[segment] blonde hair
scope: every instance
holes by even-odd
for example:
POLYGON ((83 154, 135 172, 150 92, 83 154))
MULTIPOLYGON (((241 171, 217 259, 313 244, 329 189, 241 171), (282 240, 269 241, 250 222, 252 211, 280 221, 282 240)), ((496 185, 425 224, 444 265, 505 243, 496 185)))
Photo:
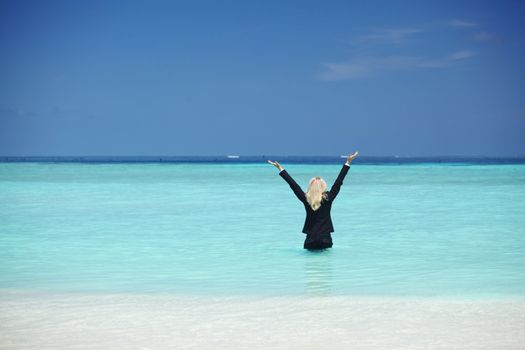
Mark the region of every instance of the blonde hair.
POLYGON ((325 193, 327 186, 326 182, 320 177, 313 177, 309 182, 307 191, 305 195, 308 203, 310 204, 311 208, 315 211, 320 207, 323 199, 327 200, 328 198, 327 192, 325 193))

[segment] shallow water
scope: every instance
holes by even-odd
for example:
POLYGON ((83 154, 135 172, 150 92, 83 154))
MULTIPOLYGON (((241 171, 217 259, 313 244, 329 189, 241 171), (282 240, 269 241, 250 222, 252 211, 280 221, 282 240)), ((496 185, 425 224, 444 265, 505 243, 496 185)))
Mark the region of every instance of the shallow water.
MULTIPOLYGON (((101 293, 130 292, 196 295, 291 295, 342 296, 372 295, 387 296, 456 296, 477 298, 525 296, 525 165, 412 164, 408 165, 353 165, 332 208, 334 248, 312 253, 301 248, 305 237, 301 232, 304 219, 304 208, 275 169, 267 164, 87 164, 65 163, 0 163, 0 289, 60 292, 101 293)), ((330 187, 342 165, 292 165, 284 166, 303 188, 312 176, 322 176, 330 187)))
POLYGON ((135 294, 19 293, 5 293, 0 290, 0 348, 5 349, 226 349, 325 349, 329 350, 350 349, 368 350, 387 349, 419 350, 424 349, 487 349, 522 349, 525 342, 525 303, 521 300, 460 300, 444 298, 405 298, 330 296, 280 296, 276 297, 244 296, 182 296, 171 294, 135 294))

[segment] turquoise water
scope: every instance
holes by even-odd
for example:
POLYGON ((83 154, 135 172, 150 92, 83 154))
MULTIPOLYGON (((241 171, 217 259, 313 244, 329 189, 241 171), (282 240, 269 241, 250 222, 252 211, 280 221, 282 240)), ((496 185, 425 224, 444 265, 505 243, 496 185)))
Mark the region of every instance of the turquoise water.
MULTIPOLYGON (((301 232, 305 216, 304 209, 275 169, 267 164, 87 164, 65 163, 0 163, 0 288, 65 292, 122 292, 173 293, 197 295, 344 295, 441 296, 525 296, 525 165, 465 165, 459 164, 353 165, 332 208, 334 248, 319 252, 310 252, 301 248, 305 237, 301 232)), ((283 165, 303 188, 312 176, 321 175, 331 186, 342 165, 283 165)))

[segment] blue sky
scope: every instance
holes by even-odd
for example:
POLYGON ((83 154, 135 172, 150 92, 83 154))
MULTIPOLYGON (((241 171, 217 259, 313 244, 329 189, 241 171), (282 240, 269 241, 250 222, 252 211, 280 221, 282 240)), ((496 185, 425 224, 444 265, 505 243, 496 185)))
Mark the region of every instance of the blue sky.
POLYGON ((525 148, 525 4, 519 1, 95 1, 1 1, 0 13, 0 155, 271 155, 337 155, 359 150, 361 155, 435 156, 444 155, 524 156, 525 148))

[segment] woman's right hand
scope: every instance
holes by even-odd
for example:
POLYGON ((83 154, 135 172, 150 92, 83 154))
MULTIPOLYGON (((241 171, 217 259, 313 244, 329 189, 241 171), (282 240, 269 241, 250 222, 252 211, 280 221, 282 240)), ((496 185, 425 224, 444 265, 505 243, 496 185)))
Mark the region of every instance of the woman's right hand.
POLYGON ((274 165, 277 169, 278 167, 279 171, 283 170, 282 166, 277 162, 278 161, 273 162, 270 160, 268 160, 268 163, 274 165))
POLYGON ((357 157, 358 153, 357 151, 353 153, 354 154, 349 155, 347 159, 347 163, 351 163, 352 160, 357 157))

